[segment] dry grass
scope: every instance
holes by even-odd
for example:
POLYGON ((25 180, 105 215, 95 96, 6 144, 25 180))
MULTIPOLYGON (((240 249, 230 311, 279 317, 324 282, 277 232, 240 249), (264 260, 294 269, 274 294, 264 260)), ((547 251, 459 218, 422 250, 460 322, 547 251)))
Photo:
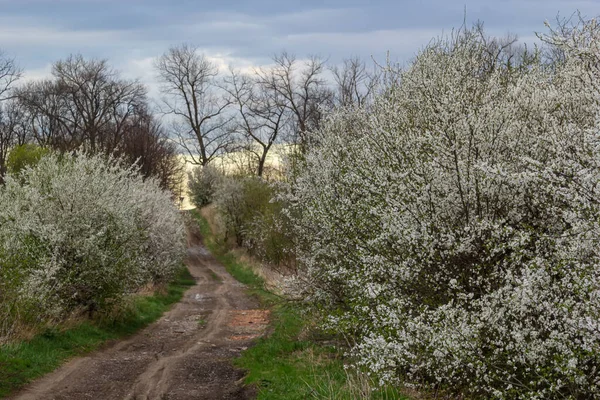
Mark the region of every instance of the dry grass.
POLYGON ((210 228, 211 232, 216 235, 223 231, 217 221, 218 217, 218 213, 215 206, 211 204, 207 206, 200 209, 200 213, 207 221, 210 228))
MULTIPOLYGON (((386 400, 399 400, 418 399, 410 394, 409 398, 407 392, 394 387, 379 387, 373 379, 364 373, 357 371, 345 369, 345 379, 340 386, 340 378, 333 375, 325 368, 325 375, 321 374, 318 379, 313 380, 318 384, 309 385, 311 398, 323 400, 369 400, 373 399, 386 400)), ((311 365, 315 366, 315 373, 316 375, 318 366, 327 362, 320 355, 311 359, 311 365)))

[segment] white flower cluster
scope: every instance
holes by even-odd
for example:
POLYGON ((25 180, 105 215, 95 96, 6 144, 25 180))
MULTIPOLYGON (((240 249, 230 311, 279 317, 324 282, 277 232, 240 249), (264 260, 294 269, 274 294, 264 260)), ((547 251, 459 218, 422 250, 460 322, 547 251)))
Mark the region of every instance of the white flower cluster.
POLYGON ((593 19, 545 38, 564 58, 547 64, 535 53, 516 66, 495 55, 488 43, 476 30, 465 30, 424 50, 371 110, 343 110, 332 116, 318 135, 319 146, 308 155, 305 167, 287 196, 303 245, 300 250, 310 284, 306 293, 326 311, 329 328, 354 336, 356 364, 378 377, 382 383, 399 383, 477 398, 532 399, 600 397, 600 124, 597 119, 600 81, 600 29, 593 19))
POLYGON ((185 248, 185 237, 182 219, 168 193, 160 189, 156 181, 143 180, 134 167, 126 168, 120 166, 119 160, 81 154, 59 156, 53 155, 44 157, 36 166, 28 168, 17 176, 8 176, 5 185, 0 191, 0 315, 4 322, 0 336, 6 336, 10 330, 8 323, 34 323, 60 317, 74 310, 83 309, 89 312, 114 310, 132 293, 148 283, 161 283, 169 279, 181 264, 185 248))

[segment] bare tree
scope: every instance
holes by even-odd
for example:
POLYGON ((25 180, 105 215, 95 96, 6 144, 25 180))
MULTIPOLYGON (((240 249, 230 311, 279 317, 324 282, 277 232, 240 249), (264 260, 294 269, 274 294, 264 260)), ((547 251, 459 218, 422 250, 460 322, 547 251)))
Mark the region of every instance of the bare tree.
POLYGON ((29 84, 19 90, 19 98, 29 111, 33 135, 40 144, 66 151, 83 146, 92 152, 104 152, 108 154, 117 151, 124 138, 124 129, 129 118, 146 105, 146 88, 138 82, 121 79, 118 73, 108 65, 107 60, 86 60, 80 54, 55 63, 52 72, 54 78, 29 84))
POLYGON ((22 70, 18 66, 13 58, 8 57, 4 52, 0 51, 0 101, 5 100, 13 95, 11 90, 18 79, 19 80, 22 76, 22 70))
POLYGON ((230 68, 230 77, 227 81, 227 88, 238 115, 236 129, 248 141, 245 150, 254 155, 257 161, 257 168, 256 172, 258 176, 263 176, 267 156, 271 148, 281 134, 289 125, 289 118, 291 114, 286 104, 286 99, 270 85, 255 76, 248 76, 230 68))
POLYGON ((22 116, 13 98, 14 94, 14 85, 18 79, 22 77, 22 71, 17 65, 14 59, 7 57, 4 53, 0 51, 0 183, 4 182, 4 178, 6 171, 6 159, 10 148, 18 141, 22 126, 22 116))
POLYGON ((336 105, 343 106, 351 106, 349 105, 363 106, 367 104, 373 97, 379 83, 380 75, 379 68, 374 68, 372 72, 367 69, 366 63, 357 57, 347 59, 343 60, 342 66, 333 66, 331 69, 336 84, 334 92, 336 105))
POLYGON ((227 115, 225 111, 232 102, 224 95, 220 95, 220 83, 218 79, 218 67, 194 47, 186 45, 171 48, 158 59, 155 65, 162 83, 163 101, 166 114, 176 117, 175 132, 179 143, 189 155, 194 163, 200 165, 206 165, 217 155, 224 151, 232 144, 233 140, 230 128, 231 116, 227 115))
POLYGON ((0 103, 0 183, 3 182, 6 171, 6 163, 9 150, 17 145, 21 145, 25 143, 27 139, 27 125, 24 112, 19 103, 14 98, 0 103))
POLYGON ((124 130, 124 141, 117 154, 121 156, 131 163, 137 163, 144 178, 155 177, 162 188, 170 190, 174 192, 181 183, 181 178, 183 174, 183 165, 179 158, 176 144, 170 138, 159 122, 146 110, 142 110, 127 120, 124 130))
POLYGON ((66 99, 59 90, 54 80, 46 80, 27 83, 17 91, 19 101, 26 110, 27 119, 32 138, 41 146, 50 147, 64 151, 76 148, 82 143, 82 133, 76 131, 72 119, 77 118, 77 114, 72 112, 66 99))
POLYGON ((261 68, 256 71, 259 81, 265 88, 281 97, 284 101, 285 106, 291 113, 294 119, 295 130, 294 128, 295 140, 299 145, 302 152, 307 150, 310 140, 310 132, 319 127, 326 110, 332 107, 333 94, 329 88, 323 74, 325 70, 325 62, 317 57, 312 57, 302 63, 298 62, 293 55, 284 52, 272 58, 276 66, 269 68, 261 68))
POLYGON ((88 142, 91 152, 98 150, 110 153, 116 150, 123 137, 123 129, 129 116, 135 113, 137 109, 144 106, 146 102, 146 88, 138 82, 121 79, 116 71, 109 66, 106 60, 85 60, 82 56, 78 55, 56 63, 53 69, 53 74, 56 78, 57 89, 65 95, 74 115, 72 122, 75 129, 83 133, 83 141, 88 142))
MULTIPOLYGON (((145 177, 156 177, 164 189, 172 189, 179 184, 176 180, 181 174, 181 164, 178 158, 176 144, 171 141, 165 131, 152 115, 149 110, 145 87, 136 80, 125 80, 103 60, 87 60, 78 55, 56 63, 52 71, 52 78, 26 84, 17 91, 18 106, 8 115, 21 125, 10 122, 16 141, 32 140, 45 147, 49 147, 59 151, 71 151, 82 147, 90 152, 116 155, 122 157, 126 162, 139 164, 141 174, 145 177)), ((0 157, 3 153, 3 143, 0 143, 0 157)))

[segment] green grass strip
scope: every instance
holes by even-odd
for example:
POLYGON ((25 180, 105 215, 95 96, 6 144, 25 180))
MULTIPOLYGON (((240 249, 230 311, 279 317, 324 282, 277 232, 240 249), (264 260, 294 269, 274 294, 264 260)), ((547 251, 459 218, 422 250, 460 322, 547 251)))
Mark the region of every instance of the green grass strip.
POLYGON ((35 379, 54 370, 70 358, 82 355, 94 350, 107 341, 126 337, 155 321, 175 303, 179 301, 187 289, 196 283, 186 268, 182 268, 172 283, 168 285, 165 293, 148 296, 141 296, 135 299, 131 311, 122 319, 116 322, 108 323, 101 323, 90 321, 83 322, 74 327, 64 330, 56 329, 49 329, 30 340, 0 347, 0 398, 4 397, 35 379))

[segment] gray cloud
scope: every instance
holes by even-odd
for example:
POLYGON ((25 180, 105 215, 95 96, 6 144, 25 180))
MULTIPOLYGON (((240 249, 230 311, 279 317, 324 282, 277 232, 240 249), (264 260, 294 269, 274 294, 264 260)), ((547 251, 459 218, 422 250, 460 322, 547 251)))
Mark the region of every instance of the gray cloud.
POLYGON ((592 16, 599 12, 597 0, 467 0, 463 3, 441 0, 425 0, 421 2, 388 0, 330 0, 324 1, 308 0, 296 3, 271 0, 261 0, 244 3, 234 0, 225 0, 211 3, 193 0, 168 1, 164 0, 19 0, 0 0, 2 15, 0 19, 0 47, 16 57, 31 77, 46 74, 51 63, 72 53, 81 53, 89 57, 107 58, 128 76, 138 76, 153 87, 152 58, 161 54, 169 45, 185 42, 197 45, 223 64, 230 63, 245 66, 268 63, 273 54, 285 49, 301 57, 311 54, 319 54, 335 62, 352 55, 382 59, 389 49, 392 58, 401 62, 408 60, 434 37, 462 23, 466 4, 467 21, 484 20, 490 33, 502 35, 509 31, 517 33, 527 41, 534 40, 533 31, 544 31, 543 22, 556 16, 559 11, 566 17, 578 9, 585 15, 592 16))

